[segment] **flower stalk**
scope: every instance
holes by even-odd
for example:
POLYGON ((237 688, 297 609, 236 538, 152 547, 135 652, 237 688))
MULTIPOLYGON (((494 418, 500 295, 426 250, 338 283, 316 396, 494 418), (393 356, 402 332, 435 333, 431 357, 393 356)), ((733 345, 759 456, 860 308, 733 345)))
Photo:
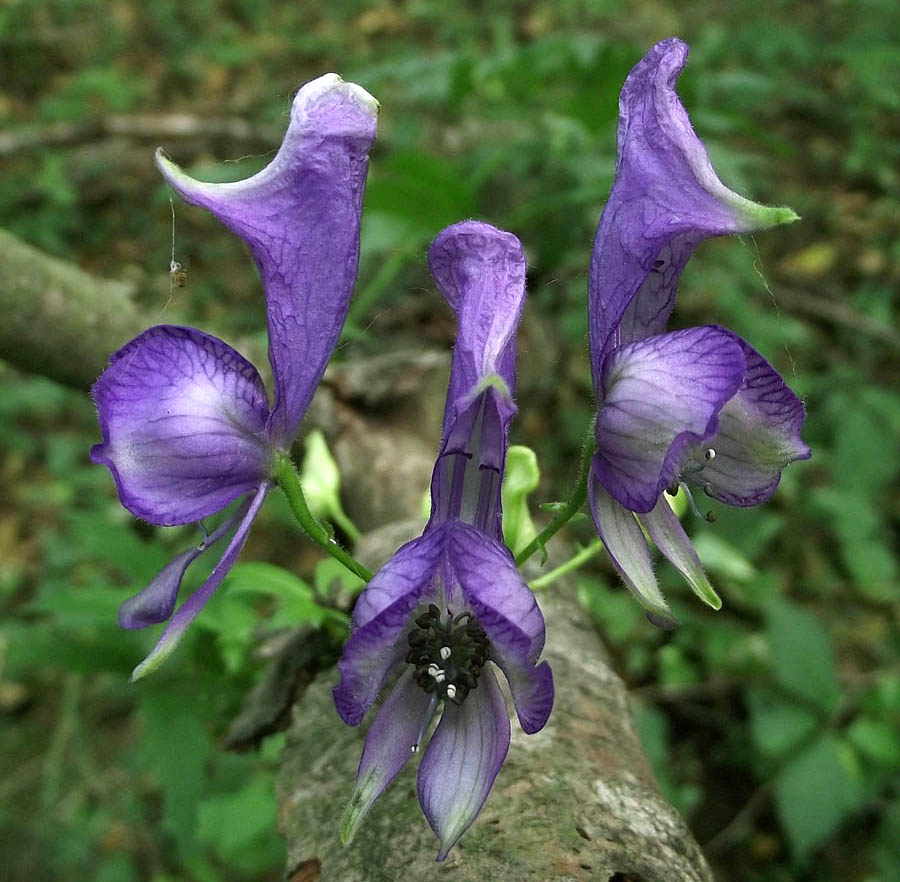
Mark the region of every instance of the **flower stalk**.
POLYGON ((286 496, 292 512, 300 527, 308 538, 324 551, 338 561, 351 572, 366 582, 371 580, 372 574, 367 568, 357 561, 341 546, 335 540, 330 529, 316 518, 310 510, 303 492, 299 474, 294 464, 288 455, 281 455, 275 462, 274 477, 286 496))
POLYGON ((587 499, 588 478, 591 459, 597 447, 592 428, 583 446, 578 480, 568 500, 544 529, 527 545, 516 555, 516 563, 520 568, 536 551, 545 549, 546 544, 568 521, 582 510, 587 499))
POLYGON ((600 539, 595 539, 562 564, 530 582, 529 587, 534 591, 539 591, 544 589, 567 574, 576 570, 595 557, 605 548, 600 539))

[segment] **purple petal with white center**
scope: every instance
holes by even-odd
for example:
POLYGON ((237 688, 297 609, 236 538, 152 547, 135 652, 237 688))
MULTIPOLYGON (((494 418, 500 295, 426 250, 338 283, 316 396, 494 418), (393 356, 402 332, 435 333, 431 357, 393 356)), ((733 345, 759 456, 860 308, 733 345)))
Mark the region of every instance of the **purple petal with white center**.
POLYGON ((809 459, 812 454, 800 435, 805 415, 803 404, 789 388, 775 369, 755 350, 740 338, 734 335, 744 354, 746 367, 741 387, 719 412, 718 432, 697 451, 696 462, 698 470, 691 478, 701 484, 709 495, 727 504, 744 507, 758 504, 770 498, 779 483, 782 470, 793 461, 809 459), (707 458, 710 449, 714 452, 711 458, 707 458))
POLYGON ((444 861, 449 851, 475 819, 480 811, 506 756, 510 740, 510 727, 503 695, 490 668, 482 670, 477 689, 470 693, 460 706, 448 702, 418 770, 418 795, 424 814, 441 842, 437 861, 444 861))
POLYGON ((638 516, 639 520, 660 552, 674 565, 688 582, 696 595, 715 610, 721 609, 722 603, 705 573, 695 549, 665 497, 661 496, 656 506, 651 512, 638 516))
POLYGON ((275 402, 269 425, 269 436, 276 446, 286 446, 292 439, 340 335, 357 275, 361 208, 370 148, 374 139, 378 104, 363 88, 328 73, 301 88, 293 101, 290 124, 278 154, 266 168, 245 181, 215 184, 193 180, 158 150, 156 162, 167 181, 188 202, 203 206, 246 242, 258 266, 266 296, 269 333, 269 355, 275 383, 275 402))
POLYGON ((194 329, 166 325, 150 328, 116 352, 92 390, 104 441, 91 449, 91 460, 108 466, 115 479, 121 503, 135 515, 157 525, 175 525, 197 521, 223 508, 236 498, 255 489, 266 474, 270 455, 265 432, 268 408, 265 390, 255 367, 222 340, 194 329))
POLYGON ((653 510, 662 491, 676 479, 692 446, 713 436, 718 428, 718 413, 741 385, 745 361, 743 352, 731 333, 712 325, 651 337, 614 349, 605 362, 602 380, 603 393, 595 427, 598 448, 591 468, 608 493, 624 506, 640 514, 653 510))
POLYGON ((332 692, 337 712, 348 725, 357 725, 374 702, 394 665, 403 660, 409 648, 405 640, 412 612, 434 587, 438 569, 445 546, 445 529, 436 529, 404 545, 370 581, 357 602, 351 625, 351 633, 338 664, 341 680, 332 692))
POLYGON ((174 609, 182 580, 187 569, 195 559, 227 535, 244 516, 249 505, 249 500, 240 506, 236 512, 221 524, 199 544, 181 553, 162 569, 141 592, 124 602, 118 611, 118 622, 121 627, 127 629, 138 629, 167 620, 174 609))
POLYGON ((595 386, 599 386, 601 360, 613 347, 663 332, 674 303, 676 286, 684 266, 698 244, 709 236, 751 232, 798 219, 791 209, 767 207, 746 199, 721 184, 709 160, 706 148, 694 132, 686 112, 675 91, 675 83, 686 61, 688 46, 673 37, 655 45, 628 75, 620 96, 616 179, 598 228, 592 256, 589 283, 590 339, 595 386))
POLYGON ((431 696, 415 683, 413 669, 408 665, 379 708, 369 728, 359 766, 354 790, 344 815, 341 828, 341 838, 345 845, 351 841, 359 824, 380 795, 402 769, 413 754, 421 729, 428 721, 431 696))
POLYGON ((432 523, 462 519, 500 538, 500 490, 510 422, 517 411, 512 397, 515 381, 515 337, 525 296, 525 256, 517 237, 486 224, 469 220, 442 230, 429 251, 430 269, 439 288, 457 315, 459 330, 454 351, 444 419, 442 444, 432 481, 432 523))
POLYGON ((158 668, 175 649, 189 626, 206 604, 232 568, 246 541, 251 526, 271 486, 268 482, 263 482, 259 487, 228 546, 206 581, 179 608, 170 621, 152 652, 132 671, 131 680, 136 681, 158 668))
POLYGON ((492 657, 507 677, 522 729, 529 734, 539 731, 545 724, 552 708, 554 693, 552 674, 548 662, 536 663, 544 645, 545 633, 544 620, 533 593, 522 578, 508 549, 483 533, 464 524, 454 524, 452 528, 448 549, 450 566, 460 584, 465 605, 478 619, 490 641, 492 657))
POLYGON ((632 512, 622 506, 606 492, 595 474, 595 462, 592 462, 588 485, 588 500, 594 524, 610 558, 626 585, 645 608, 650 621, 662 628, 669 629, 677 627, 678 622, 672 613, 658 587, 648 546, 632 512))

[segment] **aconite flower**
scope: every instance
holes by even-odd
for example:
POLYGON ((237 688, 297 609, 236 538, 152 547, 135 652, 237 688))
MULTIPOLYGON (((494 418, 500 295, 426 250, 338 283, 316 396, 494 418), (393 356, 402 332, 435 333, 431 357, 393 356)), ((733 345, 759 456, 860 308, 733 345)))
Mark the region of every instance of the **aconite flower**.
POLYGON ((166 658, 232 567, 245 542, 252 522, 273 484, 274 463, 287 452, 338 339, 356 279, 362 199, 377 116, 377 102, 361 88, 330 73, 302 87, 293 101, 290 124, 279 152, 265 169, 247 180, 218 184, 196 182, 158 151, 157 163, 167 181, 186 201, 203 206, 246 242, 257 264, 265 293, 274 394, 272 406, 256 367, 225 342, 197 329, 167 325, 152 327, 118 350, 92 389, 103 440, 91 450, 91 459, 110 468, 122 503, 134 515, 158 526, 200 522, 244 496, 237 509, 199 544, 175 557, 140 593, 123 604, 118 619, 124 628, 138 628, 171 619, 155 649, 134 671, 133 678, 143 676, 166 658), (209 577, 173 614, 181 581, 190 563, 233 531, 233 536, 209 577))
POLYGON ((341 834, 347 842, 372 804, 426 740, 433 718, 441 715, 418 768, 418 796, 425 815, 440 841, 438 860, 442 860, 480 812, 507 754, 511 727, 496 671, 506 677, 523 731, 534 734, 546 724, 553 702, 553 682, 548 662, 538 662, 546 636, 541 612, 502 540, 500 494, 511 420, 516 411, 512 396, 515 379, 515 337, 524 298, 525 258, 517 238, 485 224, 469 221, 443 230, 429 250, 433 278, 458 317, 459 329, 452 363, 441 445, 432 480, 432 515, 422 536, 403 546, 367 585, 354 610, 350 636, 339 664, 341 679, 333 691, 337 710, 346 723, 357 726, 385 688, 387 692, 369 727, 353 793, 341 834))
POLYGON ((601 218, 594 245, 589 276, 589 334, 594 387, 598 408, 595 430, 597 448, 591 462, 588 490, 593 521, 618 572, 658 625, 671 626, 676 622, 659 590, 643 530, 704 600, 717 607, 721 605, 682 526, 661 494, 686 482, 730 506, 753 506, 771 497, 787 464, 811 456, 800 436, 805 408, 767 361, 743 339, 722 327, 708 326, 666 333, 680 274, 697 245, 706 237, 750 232, 797 219, 790 209, 768 207, 751 202, 725 187, 719 180, 675 92, 675 82, 685 62, 689 48, 674 37, 656 44, 628 75, 620 96, 617 165, 614 184, 601 218))

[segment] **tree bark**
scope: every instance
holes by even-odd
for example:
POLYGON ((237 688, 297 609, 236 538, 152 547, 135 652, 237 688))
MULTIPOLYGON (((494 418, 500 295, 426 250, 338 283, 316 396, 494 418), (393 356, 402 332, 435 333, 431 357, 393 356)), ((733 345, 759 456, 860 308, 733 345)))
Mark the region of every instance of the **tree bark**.
POLYGON ((101 279, 84 272, 75 265, 48 255, 18 239, 6 231, 0 230, 0 357, 23 370, 40 374, 75 388, 87 390, 105 367, 110 353, 143 329, 147 325, 130 298, 130 286, 124 283, 101 279))

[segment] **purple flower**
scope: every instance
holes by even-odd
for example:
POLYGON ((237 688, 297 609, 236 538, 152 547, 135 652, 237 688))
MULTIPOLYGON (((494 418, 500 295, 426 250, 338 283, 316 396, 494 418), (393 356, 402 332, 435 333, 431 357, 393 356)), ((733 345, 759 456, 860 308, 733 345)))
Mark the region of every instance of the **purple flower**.
POLYGON ((715 499, 736 506, 754 506, 773 495, 784 466, 811 455, 800 435, 805 408, 767 361, 742 339, 723 328, 710 326, 665 333, 679 277, 696 246, 706 237, 754 231, 797 219, 791 209, 760 206, 727 189, 718 179, 673 87, 686 59, 688 46, 674 38, 657 43, 628 75, 621 94, 616 178, 595 239, 589 282, 589 327, 594 387, 599 406, 596 423, 597 450, 592 460, 588 489, 593 521, 619 573, 656 623, 668 627, 676 623, 657 585, 642 526, 661 552, 685 576, 697 594, 716 608, 721 605, 689 540, 661 493, 690 480, 715 499))
POLYGON ((191 179, 159 151, 156 159, 162 174, 186 201, 203 206, 246 242, 258 266, 266 298, 270 359, 274 380, 274 405, 270 408, 266 391, 255 367, 226 343, 196 329, 166 325, 152 327, 117 351, 93 388, 103 441, 91 450, 92 461, 108 466, 116 482, 121 503, 135 515, 155 525, 178 525, 202 520, 243 496, 247 499, 199 545, 180 554, 120 610, 119 621, 124 628, 137 628, 171 619, 158 644, 132 675, 142 677, 165 659, 232 567, 247 538, 249 528, 271 486, 274 464, 288 449, 338 339, 345 318, 357 271, 361 206, 370 149, 375 133, 377 102, 361 88, 330 73, 302 87, 293 101, 290 124, 279 152, 265 169, 247 180, 217 185, 191 179), (188 565, 237 527, 213 573, 172 616, 181 582, 188 565))
POLYGON ((500 492, 510 422, 516 411, 512 398, 515 379, 515 335, 524 298, 525 259, 517 238, 482 223, 465 222, 443 230, 430 249, 430 266, 438 286, 458 316, 459 330, 453 357, 441 446, 432 479, 432 516, 422 536, 403 546, 369 583, 355 607, 350 637, 339 665, 341 679, 333 694, 338 713, 350 725, 358 725, 387 683, 390 687, 370 726, 341 835, 348 842, 365 813, 420 746, 438 709, 443 712, 418 769, 418 795, 425 815, 440 841, 438 860, 442 860, 479 813, 508 751, 510 731, 506 705, 493 669, 496 665, 507 679, 522 729, 532 734, 544 726, 553 702, 553 682, 548 662, 538 663, 545 637, 543 616, 501 538, 500 492))

